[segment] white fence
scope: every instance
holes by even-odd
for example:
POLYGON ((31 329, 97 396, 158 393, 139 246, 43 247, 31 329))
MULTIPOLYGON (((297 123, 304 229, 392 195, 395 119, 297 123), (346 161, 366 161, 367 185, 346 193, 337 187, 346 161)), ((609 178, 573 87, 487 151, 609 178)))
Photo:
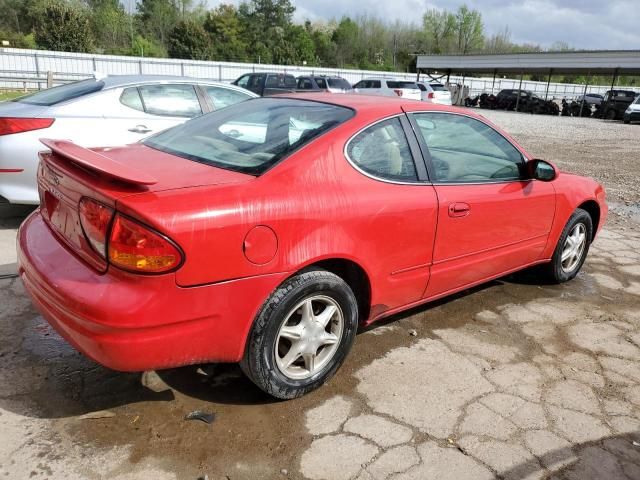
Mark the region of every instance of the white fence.
MULTIPOLYGON (((96 71, 101 73, 122 75, 141 74, 174 75, 211 79, 226 82, 232 81, 244 73, 255 71, 269 71, 290 73, 294 75, 313 74, 339 75, 353 84, 364 78, 372 78, 392 77, 402 79, 415 80, 416 74, 314 67, 204 61, 165 59, 74 53, 6 48, 0 48, 0 88, 9 89, 34 89, 46 87, 48 75, 51 83, 58 84, 89 77, 96 71)), ((502 89, 519 87, 519 79, 495 78, 495 84, 492 78, 467 78, 451 76, 450 84, 461 84, 464 80, 464 85, 469 87, 469 95, 473 96, 484 92, 496 93, 502 89)), ((550 83, 549 88, 549 98, 573 97, 584 93, 584 85, 576 84, 550 83)), ((545 95, 547 82, 522 81, 522 89, 545 95)), ((610 88, 610 85, 588 87, 588 93, 603 93, 610 88)))

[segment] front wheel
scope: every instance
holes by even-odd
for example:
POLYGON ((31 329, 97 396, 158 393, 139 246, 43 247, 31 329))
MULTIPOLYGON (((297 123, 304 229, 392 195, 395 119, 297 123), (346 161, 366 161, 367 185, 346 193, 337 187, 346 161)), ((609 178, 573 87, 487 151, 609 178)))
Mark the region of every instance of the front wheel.
POLYGON ((586 258, 592 237, 593 227, 591 216, 584 210, 578 208, 572 215, 563 230, 555 250, 551 261, 546 267, 546 272, 550 280, 556 283, 562 283, 573 279, 579 272, 586 258))
POLYGON ((301 396, 319 387, 333 375, 344 361, 354 341, 358 323, 358 308, 356 299, 350 287, 339 276, 324 270, 309 270, 301 273, 289 279, 274 292, 264 304, 250 333, 241 367, 245 374, 261 389, 276 398, 289 399, 301 396))

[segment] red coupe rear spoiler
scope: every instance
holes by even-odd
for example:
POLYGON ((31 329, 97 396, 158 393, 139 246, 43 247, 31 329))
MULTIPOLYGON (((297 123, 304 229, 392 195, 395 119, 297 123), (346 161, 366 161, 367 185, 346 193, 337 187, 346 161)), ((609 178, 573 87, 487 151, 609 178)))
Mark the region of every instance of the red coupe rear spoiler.
POLYGON ((43 138, 39 140, 55 153, 59 154, 84 167, 93 170, 113 178, 130 184, 151 185, 155 184, 159 181, 151 176, 141 171, 92 150, 80 146, 70 141, 64 140, 55 140, 43 138))

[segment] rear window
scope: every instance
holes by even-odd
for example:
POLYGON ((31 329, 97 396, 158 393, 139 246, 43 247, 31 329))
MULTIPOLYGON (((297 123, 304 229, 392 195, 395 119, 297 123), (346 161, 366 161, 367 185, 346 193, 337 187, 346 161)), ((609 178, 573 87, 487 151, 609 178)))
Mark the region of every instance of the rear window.
POLYGON ((104 82, 93 79, 89 79, 51 88, 13 99, 14 102, 43 106, 50 106, 83 96, 89 94, 100 91, 104 86, 104 82))
POLYGON ((341 78, 329 78, 327 81, 330 88, 342 89, 347 90, 351 89, 351 85, 345 80, 341 78))
POLYGON ((414 82, 404 81, 387 81, 387 84, 389 88, 396 89, 418 89, 418 85, 414 82))
POLYGON ((280 98, 260 98, 233 105, 221 110, 197 118, 148 138, 144 143, 152 148, 192 160, 218 167, 259 176, 276 163, 323 133, 347 120, 353 116, 353 111, 344 107, 309 101, 280 98))
POLYGON ((435 91, 447 91, 447 89, 444 85, 435 83, 433 83, 429 86, 435 91))

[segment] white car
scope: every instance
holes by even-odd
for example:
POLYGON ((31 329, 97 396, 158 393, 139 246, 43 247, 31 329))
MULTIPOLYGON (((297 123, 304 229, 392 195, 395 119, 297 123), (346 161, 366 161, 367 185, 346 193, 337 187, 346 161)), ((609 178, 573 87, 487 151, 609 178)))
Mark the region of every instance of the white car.
POLYGON ((626 110, 623 117, 624 124, 628 124, 632 122, 636 122, 640 121, 640 96, 637 96, 635 100, 626 110))
POLYGON ((417 85, 421 92, 421 100, 430 103, 446 105, 452 105, 452 101, 451 92, 443 85, 439 83, 430 83, 419 81, 417 85))
POLYGON ((38 204, 39 200, 36 179, 39 152, 45 149, 38 139, 43 138, 67 139, 86 147, 123 145, 136 142, 152 134, 184 122, 190 118, 258 96, 251 92, 236 86, 217 82, 178 77, 138 75, 98 77, 44 90, 9 101, 0 103, 0 198, 16 204, 38 204))
POLYGON ((397 96, 401 98, 417 100, 421 99, 420 91, 416 83, 412 81, 399 80, 380 78, 373 78, 369 79, 364 79, 357 83, 353 87, 355 93, 371 95, 393 96, 397 96))

